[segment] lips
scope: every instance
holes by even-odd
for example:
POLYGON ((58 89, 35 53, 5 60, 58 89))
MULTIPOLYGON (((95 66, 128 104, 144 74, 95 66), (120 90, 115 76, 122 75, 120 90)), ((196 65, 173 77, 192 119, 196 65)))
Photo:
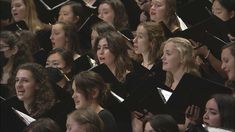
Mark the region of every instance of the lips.
POLYGON ((18 95, 22 96, 25 92, 25 90, 19 90, 17 91, 17 95, 18 95))

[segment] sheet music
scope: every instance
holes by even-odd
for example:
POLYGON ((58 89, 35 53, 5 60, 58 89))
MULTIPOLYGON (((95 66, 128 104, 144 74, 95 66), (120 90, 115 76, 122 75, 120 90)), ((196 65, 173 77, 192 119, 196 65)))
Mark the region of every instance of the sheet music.
POLYGON ((32 122, 36 120, 37 119, 35 119, 24 113, 13 108, 12 108, 24 121, 26 124, 27 125, 28 125, 32 122))
POLYGON ((219 128, 211 127, 207 126, 203 124, 202 126, 209 132, 233 132, 233 131, 219 128))
POLYGON ((180 25, 180 27, 182 30, 183 31, 187 29, 188 29, 188 28, 181 18, 176 14, 178 20, 180 25))
POLYGON ((118 99, 119 102, 123 102, 124 100, 124 99, 112 91, 111 90, 111 94, 117 99, 118 99))
POLYGON ((159 93, 164 103, 166 103, 168 101, 172 94, 172 92, 165 90, 161 88, 157 87, 159 93))

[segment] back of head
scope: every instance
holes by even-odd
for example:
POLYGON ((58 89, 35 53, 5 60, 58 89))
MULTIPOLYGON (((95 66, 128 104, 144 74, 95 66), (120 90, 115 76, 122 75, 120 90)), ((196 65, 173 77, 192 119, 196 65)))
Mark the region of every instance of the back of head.
POLYGON ((70 118, 74 120, 79 126, 84 126, 85 128, 85 132, 103 132, 103 125, 104 125, 102 120, 100 118, 97 113, 88 109, 78 109, 80 110, 76 110, 72 112, 72 113, 68 115, 68 118, 70 118))
POLYGON ((158 131, 161 132, 179 132, 179 131, 176 121, 169 115, 156 115, 154 116, 149 120, 150 124, 154 130, 158 132, 158 131))
POLYGON ((24 132, 62 132, 58 125, 53 120, 49 118, 41 118, 33 122, 24 129, 24 132))

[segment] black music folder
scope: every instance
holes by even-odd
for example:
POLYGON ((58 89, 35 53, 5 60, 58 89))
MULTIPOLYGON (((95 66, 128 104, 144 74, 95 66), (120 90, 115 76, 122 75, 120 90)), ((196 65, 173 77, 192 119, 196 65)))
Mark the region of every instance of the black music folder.
POLYGON ((19 31, 24 30, 28 30, 28 27, 26 23, 24 22, 26 21, 21 20, 23 21, 16 22, 3 27, 2 31, 3 30, 12 31, 19 31))
POLYGON ((202 21, 210 17, 211 15, 211 7, 212 5, 210 1, 208 0, 189 0, 182 5, 183 6, 177 7, 177 13, 184 22, 189 25, 194 25, 201 22, 202 21))
POLYGON ((97 65, 99 66, 94 67, 91 69, 90 70, 95 72, 99 74, 104 80, 106 83, 114 83, 118 82, 117 78, 116 78, 107 66, 107 65, 103 63, 104 64, 97 65))
POLYGON ((77 74, 81 72, 82 71, 84 71, 90 69, 93 65, 93 63, 91 59, 88 55, 85 55, 87 54, 81 56, 73 62, 72 71, 72 73, 76 75, 77 74))
POLYGON ((209 80, 186 73, 182 78, 174 91, 166 103, 166 107, 167 113, 173 116, 178 123, 184 123, 185 119, 185 112, 188 106, 191 105, 195 105, 199 106, 203 111, 206 103, 210 97, 214 94, 220 94, 218 93, 225 94, 231 94, 232 90, 226 87, 225 86, 209 80))
POLYGON ((1 102, 1 116, 0 131, 3 132, 23 132, 24 128, 28 125, 33 121, 36 120, 31 117, 11 107, 9 103, 8 103, 6 99, 5 101, 1 102))
POLYGON ((50 11, 55 9, 65 4, 71 0, 39 0, 44 6, 46 9, 50 11))
MULTIPOLYGON (((205 45, 209 48, 216 58, 220 59, 221 52, 221 48, 225 45, 226 45, 229 40, 228 39, 226 32, 220 25, 214 16, 213 16, 209 18, 183 31, 181 31, 174 33, 169 33, 169 30, 167 33, 168 37, 181 37, 194 40, 195 42, 199 42, 203 45, 205 45)), ((166 30, 168 29, 164 28, 165 31, 168 31, 166 30)))

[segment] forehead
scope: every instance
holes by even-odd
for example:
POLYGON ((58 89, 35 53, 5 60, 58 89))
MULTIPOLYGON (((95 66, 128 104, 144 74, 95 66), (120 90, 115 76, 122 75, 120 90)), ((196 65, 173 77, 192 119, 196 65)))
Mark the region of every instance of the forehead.
POLYGON ((99 46, 103 46, 108 45, 107 39, 105 38, 101 38, 103 39, 100 39, 98 44, 99 46))
POLYGON ((171 50, 176 49, 176 48, 173 42, 168 42, 164 45, 164 49, 167 49, 165 50, 170 49, 171 50))
POLYGON ((72 11, 72 9, 70 5, 64 5, 66 6, 62 6, 60 10, 61 11, 72 11))
POLYGON ((101 3, 99 7, 99 9, 112 9, 111 5, 107 3, 101 3))
POLYGON ((11 3, 12 4, 19 3, 23 3, 24 4, 23 0, 12 0, 11 3))
POLYGON ((216 101, 213 97, 212 99, 208 100, 207 104, 206 105, 206 106, 211 108, 218 109, 216 101))
POLYGON ((52 30, 63 30, 63 25, 59 23, 56 23, 58 24, 54 24, 52 27, 52 30))
POLYGON ((152 3, 162 3, 162 4, 167 2, 165 1, 167 0, 152 0, 152 3))
POLYGON ((48 60, 53 60, 51 59, 55 60, 62 59, 62 56, 58 53, 54 53, 50 55, 49 54, 48 60))
POLYGON ((140 32, 146 32, 146 30, 144 26, 143 25, 139 25, 137 28, 137 31, 140 32))
POLYGON ((28 70, 23 69, 19 69, 16 76, 19 77, 28 77, 29 78, 30 77, 31 79, 32 75, 32 72, 28 70))

